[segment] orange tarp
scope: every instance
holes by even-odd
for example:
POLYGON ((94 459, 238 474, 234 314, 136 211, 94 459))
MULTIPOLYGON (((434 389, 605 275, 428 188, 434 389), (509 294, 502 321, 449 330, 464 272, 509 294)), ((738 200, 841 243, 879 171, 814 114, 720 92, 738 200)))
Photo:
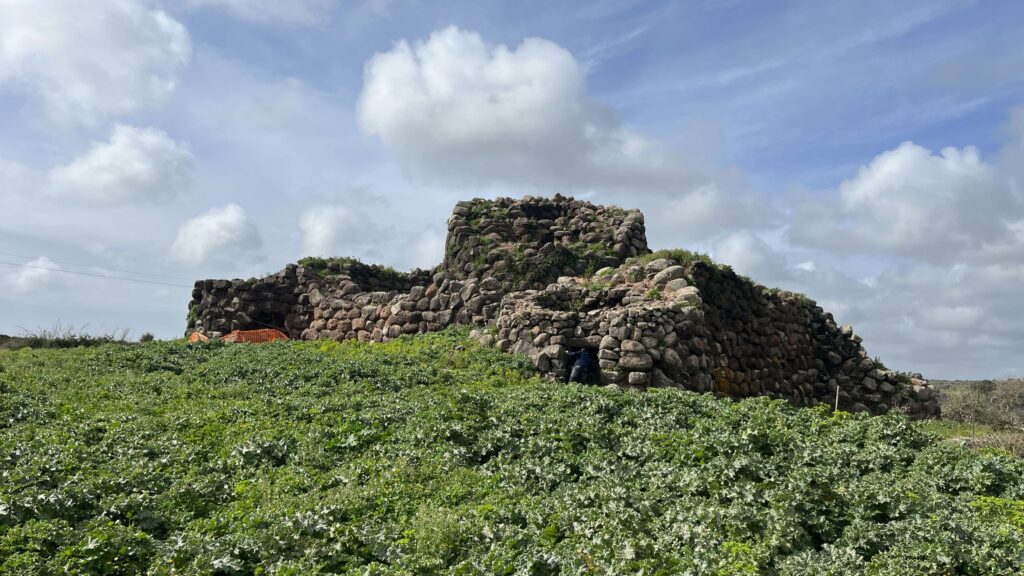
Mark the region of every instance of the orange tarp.
POLYGON ((231 332, 222 338, 223 342, 244 343, 263 343, 272 342, 280 340, 288 340, 288 337, 280 331, 275 329, 258 329, 256 330, 236 330, 231 332))
POLYGON ((207 342, 209 341, 209 338, 202 334, 198 332, 194 332, 188 337, 187 341, 188 343, 207 342))

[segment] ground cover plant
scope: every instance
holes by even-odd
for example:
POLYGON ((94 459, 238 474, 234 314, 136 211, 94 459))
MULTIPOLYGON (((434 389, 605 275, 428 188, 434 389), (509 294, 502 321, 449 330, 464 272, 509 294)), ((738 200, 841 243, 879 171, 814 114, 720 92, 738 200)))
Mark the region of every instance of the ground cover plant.
MULTIPOLYGON (((130 330, 117 330, 102 334, 95 334, 87 332, 85 328, 80 329, 57 322, 52 328, 37 328, 33 330, 23 329, 22 334, 14 336, 0 334, 0 350, 11 350, 29 347, 34 348, 73 348, 81 346, 93 346, 114 343, 122 343, 128 341, 130 334, 130 330)), ((150 341, 154 338, 151 334, 147 333, 142 336, 148 336, 150 341)))
POLYGON ((1024 563, 1024 461, 996 449, 973 450, 943 440, 899 416, 870 417, 795 408, 763 398, 735 402, 666 388, 641 394, 543 382, 529 374, 525 360, 469 344, 464 331, 455 330, 381 344, 290 342, 258 346, 156 342, 51 350, 0 351, 0 574, 597 574, 1019 574, 1024 563))

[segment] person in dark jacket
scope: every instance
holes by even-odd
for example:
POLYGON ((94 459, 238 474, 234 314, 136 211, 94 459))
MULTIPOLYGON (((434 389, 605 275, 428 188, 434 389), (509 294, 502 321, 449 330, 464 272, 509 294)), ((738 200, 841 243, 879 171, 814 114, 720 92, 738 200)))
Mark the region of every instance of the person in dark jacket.
POLYGON ((571 382, 584 383, 589 382, 597 367, 596 358, 592 350, 585 348, 576 352, 571 352, 567 354, 567 365, 570 361, 573 365, 566 381, 571 382))

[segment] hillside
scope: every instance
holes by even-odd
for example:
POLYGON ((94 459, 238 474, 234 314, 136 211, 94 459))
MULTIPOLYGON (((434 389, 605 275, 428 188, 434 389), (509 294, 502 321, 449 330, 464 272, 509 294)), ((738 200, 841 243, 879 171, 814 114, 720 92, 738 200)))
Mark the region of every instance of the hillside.
POLYGON ((734 401, 672 388, 653 388, 644 393, 548 383, 533 375, 526 358, 470 343, 463 328, 371 345, 357 342, 290 342, 259 346, 165 342, 56 350, 0 351, 0 574, 680 574, 1014 574, 1024 565, 1024 461, 995 450, 975 451, 940 441, 903 417, 832 414, 765 398, 734 401))

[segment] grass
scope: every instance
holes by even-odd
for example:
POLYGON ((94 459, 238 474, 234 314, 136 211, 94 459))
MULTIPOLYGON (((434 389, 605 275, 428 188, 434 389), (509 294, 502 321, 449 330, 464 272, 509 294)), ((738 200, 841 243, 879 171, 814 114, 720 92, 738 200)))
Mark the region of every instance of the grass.
POLYGON ((805 409, 762 398, 737 402, 671 389, 639 394, 575 385, 552 385, 531 374, 526 359, 473 345, 462 329, 380 344, 293 341, 259 346, 160 342, 0 352, 0 573, 11 574, 895 574, 1012 574, 1024 558, 1024 462, 998 450, 969 450, 899 416, 872 417, 805 409))
POLYGON ((387 279, 394 279, 405 278, 407 274, 396 270, 392 267, 378 264, 367 264, 354 257, 327 257, 311 256, 300 259, 297 264, 312 270, 322 277, 332 273, 331 268, 336 267, 341 270, 356 269, 363 269, 374 272, 387 279))
POLYGON ((718 267, 719 265, 712 260, 710 256, 704 253, 694 252, 683 249, 664 249, 648 254, 632 257, 626 260, 626 265, 645 265, 655 260, 664 259, 669 259, 681 265, 685 266, 693 262, 701 262, 709 266, 718 267))
POLYGON ((952 443, 976 449, 995 449, 1013 455, 1019 458, 1024 458, 1024 431, 1016 430, 997 429, 984 424, 960 422, 952 420, 924 420, 920 425, 923 430, 933 433, 952 443))
POLYGON ((942 438, 951 439, 959 439, 989 434, 995 431, 992 427, 982 424, 974 424, 956 421, 955 420, 924 420, 920 425, 923 430, 936 434, 942 438))
POLYGON ((73 348, 83 346, 95 346, 104 344, 128 342, 131 332, 127 329, 114 331, 104 334, 91 334, 86 331, 88 327, 78 328, 69 325, 65 326, 58 322, 50 328, 37 328, 33 330, 23 329, 23 334, 16 336, 0 335, 0 350, 16 350, 24 348, 73 348))

